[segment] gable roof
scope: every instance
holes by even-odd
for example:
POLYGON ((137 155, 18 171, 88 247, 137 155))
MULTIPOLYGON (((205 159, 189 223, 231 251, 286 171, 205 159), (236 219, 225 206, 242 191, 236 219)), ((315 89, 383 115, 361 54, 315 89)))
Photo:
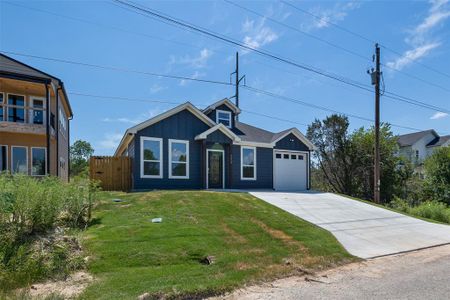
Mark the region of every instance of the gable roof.
POLYGON ((428 147, 435 147, 444 145, 447 141, 450 141, 450 135, 446 135, 448 136, 443 136, 437 137, 431 141, 431 142, 426 145, 428 147))
POLYGON ((241 140, 238 136, 222 123, 220 123, 216 125, 203 132, 195 137, 195 140, 199 140, 206 139, 208 135, 218 130, 225 134, 227 136, 232 140, 236 142, 240 142, 241 140))
POLYGON ((64 87, 64 83, 58 78, 35 68, 17 60, 2 53, 0 53, 0 77, 3 77, 13 79, 18 79, 33 82, 40 82, 48 84, 53 83, 57 85, 62 91, 66 100, 66 103, 71 116, 73 116, 73 112, 65 89, 64 87))
POLYGON ((188 110, 195 116, 205 123, 211 127, 215 126, 217 124, 214 122, 204 114, 197 108, 189 102, 184 103, 179 105, 167 111, 147 120, 132 127, 127 129, 118 146, 116 150, 114 155, 119 155, 123 150, 122 148, 130 141, 132 136, 140 130, 152 125, 165 119, 175 114, 184 110, 188 110))
MULTIPOLYGON (((208 135, 217 130, 219 130, 238 144, 248 144, 256 146, 273 148, 279 140, 292 133, 311 150, 315 149, 314 145, 296 128, 292 128, 276 133, 269 131, 244 123, 236 121, 234 129, 230 129, 221 123, 218 124, 211 120, 206 114, 206 109, 201 111, 188 101, 148 120, 127 129, 116 150, 114 156, 120 155, 136 133, 140 130, 152 125, 186 109, 192 113, 201 120, 211 127, 202 133, 198 134, 195 138, 197 140, 206 139, 208 135)), ((232 104, 228 99, 223 99, 210 106, 210 109, 214 109, 215 105, 219 106, 228 102, 232 104)))
POLYGON ((439 137, 437 133, 432 129, 428 130, 427 130, 398 136, 398 140, 397 141, 400 147, 411 146, 425 136, 431 133, 436 137, 439 137))
POLYGON ((210 105, 201 111, 206 114, 213 110, 222 105, 225 105, 229 107, 235 114, 239 114, 241 111, 236 105, 227 98, 222 99, 210 105))

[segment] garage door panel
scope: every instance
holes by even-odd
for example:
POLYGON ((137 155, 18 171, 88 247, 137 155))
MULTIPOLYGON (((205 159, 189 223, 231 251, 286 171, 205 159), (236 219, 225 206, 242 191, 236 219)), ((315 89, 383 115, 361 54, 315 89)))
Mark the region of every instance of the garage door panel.
POLYGON ((306 154, 302 154, 297 152, 281 152, 276 151, 274 160, 274 188, 277 190, 305 190, 307 187, 307 159, 306 154))

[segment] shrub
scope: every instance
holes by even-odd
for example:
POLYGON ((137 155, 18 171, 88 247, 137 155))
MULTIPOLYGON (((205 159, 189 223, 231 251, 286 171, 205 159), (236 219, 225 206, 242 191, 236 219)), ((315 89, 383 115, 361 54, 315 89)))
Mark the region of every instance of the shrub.
POLYGON ((397 210, 414 216, 421 217, 441 222, 450 224, 450 207, 444 203, 436 201, 429 201, 421 203, 417 205, 412 205, 406 201, 399 198, 395 198, 390 204, 391 207, 397 210))
POLYGON ((450 146, 449 146, 436 149, 431 156, 426 159, 424 163, 425 171, 426 179, 425 177, 424 191, 427 197, 431 199, 450 204, 450 146))
POLYGON ((15 287, 21 283, 28 283, 41 278, 46 278, 56 274, 64 274, 80 266, 80 259, 74 257, 77 241, 72 241, 63 234, 65 228, 69 229, 86 227, 90 220, 92 207, 95 199, 96 185, 85 179, 78 179, 68 183, 61 182, 58 178, 48 177, 38 179, 22 175, 13 175, 1 174, 0 179, 0 283, 1 288, 15 287))

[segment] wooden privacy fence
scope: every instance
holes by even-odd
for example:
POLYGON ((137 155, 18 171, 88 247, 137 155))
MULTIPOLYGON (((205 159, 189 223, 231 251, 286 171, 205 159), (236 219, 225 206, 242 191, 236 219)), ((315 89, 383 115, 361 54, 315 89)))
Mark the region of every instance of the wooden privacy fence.
POLYGON ((103 190, 112 191, 129 191, 131 188, 131 158, 127 157, 92 156, 90 159, 89 165, 90 169, 90 179, 101 181, 100 185, 103 190))

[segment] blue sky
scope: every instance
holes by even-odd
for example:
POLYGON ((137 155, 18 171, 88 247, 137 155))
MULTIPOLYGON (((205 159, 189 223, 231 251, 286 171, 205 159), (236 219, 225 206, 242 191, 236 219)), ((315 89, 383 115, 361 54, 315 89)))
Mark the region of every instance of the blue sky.
MULTIPOLYGON (((398 51, 401 56, 382 48, 382 63, 403 73, 384 68, 386 90, 450 110, 450 78, 431 70, 424 65, 450 75, 450 4, 448 0, 434 1, 350 1, 297 1, 291 3, 320 17, 316 19, 279 1, 238 2, 241 5, 326 41, 322 42, 220 0, 216 1, 147 1, 138 3, 228 36, 257 48, 361 82, 371 84, 366 70, 372 66, 370 59, 374 51, 374 44, 331 26, 328 22, 337 24, 398 51), (363 59, 331 46, 325 42, 338 45, 368 58, 363 59), (413 79, 409 76, 419 77, 429 83, 413 79)), ((2 1, 0 3, 0 50, 38 56, 70 60, 119 68, 222 81, 228 81, 234 68, 235 51, 240 50, 240 73, 246 75, 248 85, 278 94, 373 119, 373 94, 267 58, 222 42, 128 11, 110 1, 2 1)), ((108 155, 113 153, 124 131, 135 124, 171 108, 173 104, 86 97, 75 93, 174 102, 190 101, 201 107, 234 94, 233 87, 170 79, 122 71, 114 71, 67 64, 16 55, 11 56, 62 79, 65 83, 75 115, 71 125, 71 138, 87 140, 94 146, 97 155, 108 155)), ((433 128, 442 134, 450 134, 450 115, 382 97, 381 115, 382 121, 423 129, 433 128)), ((241 109, 309 125, 316 118, 323 118, 330 113, 300 105, 241 89, 241 109)), ((243 112, 239 120, 273 131, 278 131, 294 126, 305 132, 305 126, 267 118, 243 112)), ((364 126, 370 126, 370 122, 350 118, 351 130, 364 126)), ((412 132, 395 126, 392 131, 399 134, 412 132)))

